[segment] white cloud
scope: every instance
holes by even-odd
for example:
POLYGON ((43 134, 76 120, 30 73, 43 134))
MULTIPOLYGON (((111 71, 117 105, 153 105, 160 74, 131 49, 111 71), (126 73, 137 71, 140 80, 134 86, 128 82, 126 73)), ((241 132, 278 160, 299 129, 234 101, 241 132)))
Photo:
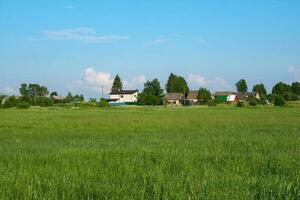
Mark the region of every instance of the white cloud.
POLYGON ((6 95, 17 95, 17 91, 13 88, 9 86, 5 86, 1 91, 1 93, 5 94, 6 95))
POLYGON ((94 69, 92 68, 88 68, 84 70, 83 74, 84 80, 86 84, 86 87, 90 88, 96 91, 101 91, 103 87, 107 93, 109 91, 111 87, 113 82, 113 78, 111 74, 106 72, 98 72, 94 69))
POLYGON ((197 74, 190 74, 188 78, 188 81, 192 83, 195 83, 201 86, 205 86, 207 81, 204 76, 197 74))
POLYGON ((75 9, 76 7, 72 5, 65 5, 64 8, 67 9, 75 9))
POLYGON ((233 88, 225 79, 220 77, 216 77, 212 79, 208 79, 203 76, 199 74, 190 74, 188 78, 188 83, 197 88, 200 87, 207 87, 214 90, 232 90, 233 88))
POLYGON ((293 81, 299 81, 300 83, 300 68, 297 68, 293 65, 289 65, 288 70, 289 75, 293 78, 293 81))
MULTIPOLYGON (((104 93, 108 94, 111 90, 112 84, 114 80, 114 76, 110 73, 106 72, 99 72, 97 71, 93 68, 86 68, 82 73, 83 80, 74 81, 67 85, 67 90, 68 88, 71 92, 80 93, 85 93, 84 91, 88 90, 89 91, 94 91, 101 94, 103 86, 103 89, 104 93)), ((145 75, 139 75, 130 80, 122 80, 124 89, 132 89, 141 88, 146 81, 145 75)))
POLYGON ((167 42, 171 39, 163 38, 158 38, 160 39, 156 39, 142 44, 145 46, 150 46, 162 44, 167 42))
POLYGON ((87 27, 79 27, 77 28, 71 29, 51 30, 47 30, 41 31, 42 35, 44 35, 40 38, 30 40, 63 40, 76 41, 80 41, 86 43, 111 43, 129 39, 129 36, 111 35, 101 36, 96 34, 96 32, 93 28, 87 27))
POLYGON ((140 76, 135 76, 131 81, 125 80, 124 81, 124 87, 127 89, 132 89, 141 88, 146 81, 146 79, 145 75, 138 75, 140 76))

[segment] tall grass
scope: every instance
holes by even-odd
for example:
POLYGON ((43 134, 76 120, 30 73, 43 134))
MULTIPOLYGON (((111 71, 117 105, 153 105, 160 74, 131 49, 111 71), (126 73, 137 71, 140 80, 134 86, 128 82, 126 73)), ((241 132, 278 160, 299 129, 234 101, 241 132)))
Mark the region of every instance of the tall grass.
POLYGON ((300 199, 300 108, 194 108, 127 108, 63 110, 0 110, 0 199, 300 199))

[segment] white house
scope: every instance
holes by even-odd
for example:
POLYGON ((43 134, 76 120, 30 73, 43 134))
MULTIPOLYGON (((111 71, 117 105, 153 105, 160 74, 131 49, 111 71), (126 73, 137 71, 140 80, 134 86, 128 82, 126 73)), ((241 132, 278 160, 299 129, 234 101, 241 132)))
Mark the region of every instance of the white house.
POLYGON ((112 103, 132 103, 137 102, 138 92, 138 90, 121 90, 117 91, 113 91, 110 93, 109 94, 109 102, 112 103))

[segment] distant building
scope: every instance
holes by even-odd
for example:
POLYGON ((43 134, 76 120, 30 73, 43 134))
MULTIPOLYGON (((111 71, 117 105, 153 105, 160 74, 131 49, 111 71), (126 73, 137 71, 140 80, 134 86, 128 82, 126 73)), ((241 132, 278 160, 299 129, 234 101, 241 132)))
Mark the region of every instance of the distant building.
POLYGON ((188 95, 186 99, 188 101, 192 104, 197 104, 198 102, 198 91, 189 91, 188 95))
POLYGON ((230 103, 235 103, 239 101, 238 96, 233 94, 228 96, 227 97, 227 102, 230 103))
POLYGON ((109 94, 109 101, 111 104, 116 103, 133 103, 137 102, 138 95, 138 91, 140 90, 121 90, 117 91, 113 91, 110 93, 109 94))
POLYGON ((234 93, 235 92, 227 91, 219 91, 215 92, 215 99, 219 101, 220 102, 227 102, 227 98, 229 95, 233 95, 234 93))
POLYGON ((184 97, 183 93, 167 93, 164 98, 166 103, 172 105, 182 105, 183 101, 184 101, 184 97))
POLYGON ((255 92, 235 92, 234 94, 238 96, 239 101, 247 101, 250 99, 248 98, 255 97, 256 99, 260 99, 260 97, 259 93, 255 92))
POLYGON ((53 100, 60 101, 64 100, 63 99, 63 97, 62 96, 54 95, 52 96, 51 96, 53 100))

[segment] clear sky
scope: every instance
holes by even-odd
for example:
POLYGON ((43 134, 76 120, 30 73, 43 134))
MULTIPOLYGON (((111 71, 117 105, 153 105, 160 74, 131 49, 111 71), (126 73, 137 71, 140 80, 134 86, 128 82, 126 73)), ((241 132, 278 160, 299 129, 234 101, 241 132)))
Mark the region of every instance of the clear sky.
POLYGON ((168 76, 171 72, 184 76, 192 89, 197 89, 201 86, 213 90, 233 90, 235 82, 242 78, 247 80, 249 89, 252 89, 253 84, 263 82, 269 91, 273 84, 279 81, 290 82, 300 80, 300 0, 157 0, 62 0, 56 1, 24 0, 0 0, 0 93, 17 93, 19 86, 22 82, 37 83, 48 86, 50 91, 56 90, 64 96, 69 90, 75 93, 81 93, 89 97, 99 97, 101 93, 101 86, 108 90, 115 75, 119 74, 123 80, 126 89, 142 88, 145 80, 158 78, 164 87, 168 76))

